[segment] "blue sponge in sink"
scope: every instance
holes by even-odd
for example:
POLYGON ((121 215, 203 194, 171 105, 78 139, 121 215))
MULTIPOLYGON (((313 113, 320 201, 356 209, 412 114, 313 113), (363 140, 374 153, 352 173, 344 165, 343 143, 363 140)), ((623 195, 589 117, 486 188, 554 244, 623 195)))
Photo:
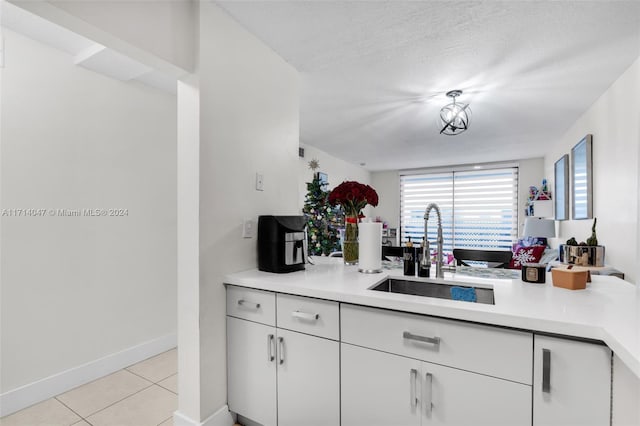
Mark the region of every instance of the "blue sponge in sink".
POLYGON ((475 289, 471 287, 463 287, 455 286, 450 289, 451 296, 453 300, 457 300, 471 302, 477 302, 477 297, 475 289))

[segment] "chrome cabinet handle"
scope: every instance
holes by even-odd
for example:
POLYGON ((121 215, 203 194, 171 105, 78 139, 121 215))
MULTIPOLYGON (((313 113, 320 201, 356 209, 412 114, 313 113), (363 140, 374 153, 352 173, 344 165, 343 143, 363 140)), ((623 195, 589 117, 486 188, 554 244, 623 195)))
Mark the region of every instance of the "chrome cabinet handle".
POLYGON ((425 410, 427 416, 431 416, 433 408, 432 397, 433 375, 430 373, 426 373, 425 378, 426 379, 425 384, 425 410))
POLYGON ((407 331, 403 331, 403 338, 406 339, 411 340, 418 341, 431 344, 436 345, 436 346, 440 344, 440 337, 427 337, 413 334, 407 331))
POLYGON ((279 359, 279 363, 281 366, 284 362, 284 341, 283 337, 279 337, 278 339, 278 343, 279 347, 278 346, 279 359))
POLYGON ((274 335, 270 333, 267 337, 268 355, 268 361, 272 363, 275 359, 275 355, 273 353, 274 335))
POLYGON ((414 408, 416 408, 419 402, 416 393, 416 385, 417 377, 418 373, 416 369, 411 369, 410 372, 410 406, 414 408))
POLYGON ((314 321, 319 319, 319 314, 317 313, 313 314, 299 311, 293 311, 292 313, 292 317, 308 320, 312 320, 314 321))
POLYGON ((546 393, 550 393, 550 377, 551 371, 550 373, 551 354, 550 350, 546 349, 542 349, 543 362, 542 367, 542 392, 546 393))
POLYGON ((240 306, 245 306, 252 307, 255 309, 259 309, 261 305, 258 303, 249 302, 243 299, 241 299, 237 301, 237 304, 240 306))

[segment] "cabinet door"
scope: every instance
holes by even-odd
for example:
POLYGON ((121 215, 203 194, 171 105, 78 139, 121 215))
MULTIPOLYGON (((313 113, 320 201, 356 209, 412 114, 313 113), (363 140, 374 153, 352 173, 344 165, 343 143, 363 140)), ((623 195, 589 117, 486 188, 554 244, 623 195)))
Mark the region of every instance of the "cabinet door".
POLYGON ((339 343, 335 341, 286 330, 278 329, 278 355, 277 359, 278 401, 278 426, 317 426, 340 425, 339 343))
POLYGON ((229 409, 233 412, 238 413, 265 426, 277 426, 276 397, 276 343, 275 328, 269 326, 227 316, 227 350, 228 382, 227 396, 229 409))
POLYGON ((423 425, 436 426, 531 426, 531 386, 466 371, 424 362, 422 366, 422 411, 423 425))
POLYGON ((421 384, 420 361, 342 343, 341 348, 341 383, 342 401, 341 405, 342 419, 341 426, 419 426, 421 421, 420 416, 420 394, 421 384))
POLYGON ((611 351, 605 346, 557 338, 536 335, 534 347, 534 403, 533 426, 553 426, 557 425, 570 426, 601 426, 610 424, 611 351))

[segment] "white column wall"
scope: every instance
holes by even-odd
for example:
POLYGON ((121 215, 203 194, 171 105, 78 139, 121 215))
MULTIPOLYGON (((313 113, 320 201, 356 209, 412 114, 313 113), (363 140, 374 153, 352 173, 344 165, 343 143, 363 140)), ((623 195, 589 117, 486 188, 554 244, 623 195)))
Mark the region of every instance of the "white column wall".
POLYGON ((222 285, 224 274, 257 267, 257 238, 243 239, 241 235, 242 219, 249 218, 256 221, 260 214, 298 215, 298 172, 297 168, 299 131, 299 84, 297 71, 265 45, 244 29, 213 3, 200 2, 200 52, 199 75, 200 99, 200 312, 200 382, 201 419, 205 419, 226 403, 226 364, 225 291, 222 285), (255 191, 255 172, 264 175, 264 191, 255 191))

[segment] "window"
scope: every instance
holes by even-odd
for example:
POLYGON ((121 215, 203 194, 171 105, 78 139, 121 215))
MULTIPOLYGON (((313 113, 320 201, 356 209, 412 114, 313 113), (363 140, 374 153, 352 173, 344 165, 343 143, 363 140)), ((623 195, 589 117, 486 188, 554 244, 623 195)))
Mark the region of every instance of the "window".
MULTIPOLYGON (((401 237, 404 242, 410 237, 414 242, 420 242, 424 234, 424 213, 428 203, 436 203, 441 209, 444 243, 444 251, 449 253, 455 248, 510 250, 513 242, 517 237, 517 201, 518 167, 508 168, 439 173, 400 175, 400 211, 401 237)), ((428 223, 428 239, 434 245, 437 237, 437 215, 432 210, 428 223)))

